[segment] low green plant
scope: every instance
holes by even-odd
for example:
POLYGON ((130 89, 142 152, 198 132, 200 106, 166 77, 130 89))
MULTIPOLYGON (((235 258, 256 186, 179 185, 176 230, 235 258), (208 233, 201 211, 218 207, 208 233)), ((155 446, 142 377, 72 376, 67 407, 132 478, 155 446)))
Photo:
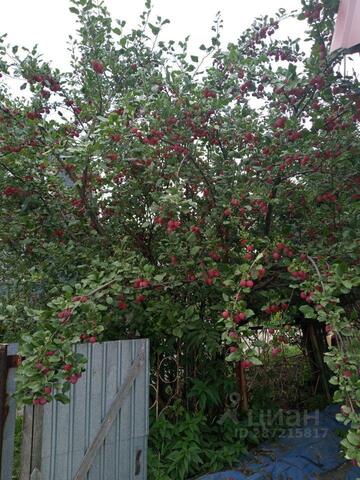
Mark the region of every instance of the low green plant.
POLYGON ((210 421, 201 410, 196 414, 190 414, 177 402, 175 405, 165 410, 157 419, 153 418, 151 423, 149 445, 149 456, 148 460, 149 470, 149 480, 180 480, 210 471, 215 471, 233 465, 246 450, 245 442, 240 437, 238 433, 239 425, 231 421, 210 421))

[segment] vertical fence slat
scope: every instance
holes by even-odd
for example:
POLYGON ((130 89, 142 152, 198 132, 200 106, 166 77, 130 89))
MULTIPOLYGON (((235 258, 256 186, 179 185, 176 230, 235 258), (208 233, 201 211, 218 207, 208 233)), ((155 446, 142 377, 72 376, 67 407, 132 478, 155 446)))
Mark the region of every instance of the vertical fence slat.
POLYGON ((14 459, 14 446, 16 418, 16 404, 15 399, 11 397, 15 390, 16 355, 18 350, 18 344, 9 344, 5 346, 0 346, 2 351, 0 363, 1 363, 0 370, 1 370, 0 377, 0 435, 0 444, 2 438, 2 446, 0 446, 0 480, 11 480, 12 476, 14 459), (3 354, 6 348, 6 356, 3 354), (11 361, 9 366, 10 359, 11 361))
POLYGON ((4 439, 4 432, 6 413, 6 399, 7 391, 6 387, 7 381, 7 345, 3 344, 0 344, 0 454, 1 476, 1 480, 3 477, 3 463, 2 461, 4 457, 3 451, 4 439))
MULTIPOLYGON (((134 431, 133 435, 134 439, 134 446, 133 450, 135 455, 134 466, 134 477, 137 480, 146 480, 147 476, 147 453, 146 449, 148 432, 149 391, 148 367, 148 362, 145 362, 135 381, 133 403, 135 423, 134 424, 134 431)), ((143 340, 143 346, 145 350, 145 358, 148 358, 148 350, 149 344, 148 340, 143 340)))
MULTIPOLYGON (((106 362, 105 369, 107 381, 105 385, 105 396, 104 400, 105 414, 110 407, 112 399, 114 398, 119 387, 117 379, 118 366, 117 362, 118 348, 118 344, 110 342, 106 350, 106 362)), ((105 440, 103 452, 103 459, 104 465, 103 480, 111 480, 118 478, 116 472, 116 426, 117 422, 115 421, 105 440)))
POLYGON ((44 407, 39 405, 34 406, 29 406, 25 407, 24 412, 23 433, 21 455, 21 469, 20 480, 27 480, 35 478, 36 480, 41 478, 42 452, 43 425, 44 407))
MULTIPOLYGON (((89 417, 90 425, 90 440, 87 447, 92 443, 101 424, 102 418, 101 400, 103 375, 104 375, 103 369, 102 354, 103 348, 105 348, 105 344, 94 344, 91 350, 92 360, 93 365, 91 378, 92 386, 91 388, 92 392, 92 396, 90 406, 90 413, 89 417)), ((100 473, 101 475, 100 463, 101 447, 97 453, 87 477, 88 480, 101 480, 100 473)))
POLYGON ((86 370, 83 375, 78 384, 74 385, 71 390, 73 402, 71 406, 73 410, 74 422, 73 444, 72 463, 72 468, 71 479, 73 479, 84 455, 86 451, 87 443, 87 435, 89 420, 89 413, 88 406, 90 402, 88 396, 91 396, 90 386, 91 376, 92 374, 91 347, 86 345, 78 345, 76 348, 77 353, 84 355, 88 358, 88 362, 86 370))
POLYGON ((34 408, 31 406, 24 408, 23 417, 23 431, 21 451, 21 467, 20 480, 29 480, 31 473, 31 458, 32 448, 33 426, 34 408))
MULTIPOLYGON (((119 468, 120 466, 119 478, 131 478, 130 475, 130 447, 131 425, 131 400, 128 395, 124 403, 120 413, 120 427, 119 458, 119 468)), ((122 347, 122 352, 120 368, 121 370, 122 383, 123 383, 132 360, 131 342, 125 342, 122 347)))
POLYGON ((32 451, 31 473, 35 470, 41 472, 42 462, 43 426, 44 410, 44 406, 38 405, 34 406, 33 428, 32 451))

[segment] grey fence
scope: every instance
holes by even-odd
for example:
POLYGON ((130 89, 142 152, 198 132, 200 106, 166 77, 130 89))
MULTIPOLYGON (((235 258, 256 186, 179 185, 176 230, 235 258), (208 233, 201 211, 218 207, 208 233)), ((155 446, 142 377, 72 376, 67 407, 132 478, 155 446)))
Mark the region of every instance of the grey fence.
MULTIPOLYGON (((149 364, 148 360, 149 350, 148 339, 107 342, 91 345, 76 345, 76 351, 87 357, 87 370, 79 382, 71 387, 69 406, 54 402, 43 406, 25 407, 20 480, 145 480, 147 476, 146 464, 147 460, 149 364)), ((0 480, 11 480, 11 476, 1 476, 0 480)))
POLYGON ((18 346, 15 344, 0 345, 0 480, 12 480, 13 462, 16 409, 16 403, 12 396, 15 391, 15 372, 17 364, 17 355, 18 346))

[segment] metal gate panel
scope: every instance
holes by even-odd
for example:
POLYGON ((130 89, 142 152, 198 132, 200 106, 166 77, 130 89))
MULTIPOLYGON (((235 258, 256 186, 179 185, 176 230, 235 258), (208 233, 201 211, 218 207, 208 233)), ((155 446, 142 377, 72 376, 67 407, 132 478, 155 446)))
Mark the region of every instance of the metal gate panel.
POLYGON ((148 421, 148 390, 149 378, 148 355, 148 339, 106 342, 92 345, 76 345, 76 351, 86 356, 88 361, 85 372, 77 384, 71 387, 70 395, 71 401, 69 405, 63 405, 55 401, 45 406, 42 427, 41 476, 42 480, 73 480, 86 451, 94 439, 107 412, 137 356, 143 347, 145 351, 145 360, 143 366, 134 381, 130 392, 127 396, 104 442, 98 451, 86 478, 88 480, 146 480, 148 421))

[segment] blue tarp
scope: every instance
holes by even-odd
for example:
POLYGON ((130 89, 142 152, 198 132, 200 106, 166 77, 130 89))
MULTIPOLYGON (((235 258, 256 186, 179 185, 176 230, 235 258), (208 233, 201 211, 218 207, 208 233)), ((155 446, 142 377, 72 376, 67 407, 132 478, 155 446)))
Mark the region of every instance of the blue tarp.
MULTIPOLYGON (((262 444, 256 453, 246 457, 235 470, 201 476, 201 480, 318 480, 318 475, 333 471, 343 465, 345 461, 340 452, 340 445, 341 437, 338 430, 344 430, 343 426, 335 420, 335 416, 338 411, 338 406, 333 405, 320 412, 314 412, 308 415, 306 423, 302 426, 291 429, 280 439, 262 444)), ((345 474, 344 480, 355 480, 360 477, 360 468, 352 467, 345 474)))

